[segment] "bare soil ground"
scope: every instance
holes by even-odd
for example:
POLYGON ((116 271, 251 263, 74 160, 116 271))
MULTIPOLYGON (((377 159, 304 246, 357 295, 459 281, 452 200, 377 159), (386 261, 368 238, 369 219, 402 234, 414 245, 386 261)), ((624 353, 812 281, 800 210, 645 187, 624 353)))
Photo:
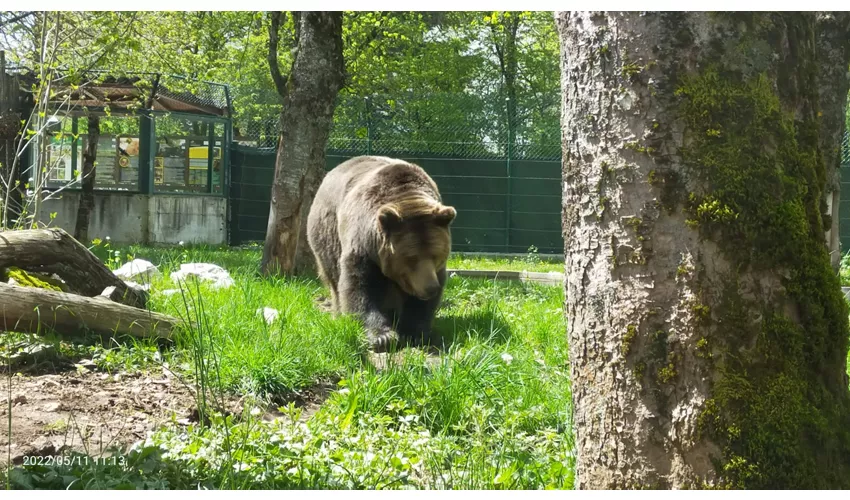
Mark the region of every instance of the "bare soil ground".
MULTIPOLYGON (((22 464, 26 457, 58 455, 74 451, 94 457, 112 456, 127 450, 133 443, 145 439, 146 434, 171 421, 186 426, 199 421, 199 413, 193 388, 164 368, 160 373, 111 374, 86 369, 51 373, 2 375, 0 379, 0 468, 6 467, 10 459, 13 465, 22 464), (9 406, 10 382, 11 386, 11 440, 9 434, 9 406)), ((301 418, 305 419, 314 413, 333 387, 325 383, 286 398, 303 409, 301 418)), ((245 406, 245 399, 231 394, 223 403, 225 413, 240 415, 245 406)), ((262 408, 264 420, 272 420, 281 416, 275 404, 262 408)))
POLYGON ((199 417, 192 390, 166 371, 159 375, 143 374, 110 375, 102 372, 85 370, 43 374, 4 376, 0 384, 0 465, 5 465, 11 456, 12 463, 21 464, 26 456, 43 456, 75 451, 98 457, 125 449, 134 442, 145 438, 147 432, 172 419, 187 425, 199 417), (9 435, 9 386, 11 382, 11 439, 9 435))

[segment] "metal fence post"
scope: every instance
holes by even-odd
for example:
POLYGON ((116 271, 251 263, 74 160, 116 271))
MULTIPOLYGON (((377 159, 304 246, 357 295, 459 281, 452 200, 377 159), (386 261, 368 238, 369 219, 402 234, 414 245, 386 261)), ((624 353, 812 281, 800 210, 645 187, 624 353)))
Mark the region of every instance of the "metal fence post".
MULTIPOLYGON (((206 173, 207 193, 213 193, 213 184, 212 179, 215 145, 215 135, 216 123, 211 121, 207 121, 208 138, 207 157, 207 169, 206 173)), ((222 177, 220 174, 220 182, 222 177)))
POLYGON ((152 194, 154 191, 154 158, 156 154, 155 116, 151 110, 143 110, 138 117, 140 121, 139 129, 140 133, 139 144, 140 148, 139 153, 138 188, 140 193, 145 194, 152 194))
POLYGON ((373 140, 372 119, 371 99, 368 95, 363 99, 365 100, 366 118, 367 133, 366 154, 368 155, 372 155, 372 142, 373 140))
MULTIPOLYGON (((71 178, 69 181, 73 182, 77 176, 77 171, 82 169, 80 165, 78 165, 79 135, 78 120, 78 116, 72 116, 72 132, 71 155, 71 178)), ((82 178, 80 172, 80 178, 82 178)))
POLYGON ((506 201, 505 205, 506 215, 505 253, 510 253, 511 235, 512 190, 512 167, 511 162, 513 151, 513 117, 510 112, 511 108, 510 98, 506 98, 507 134, 506 163, 506 201))

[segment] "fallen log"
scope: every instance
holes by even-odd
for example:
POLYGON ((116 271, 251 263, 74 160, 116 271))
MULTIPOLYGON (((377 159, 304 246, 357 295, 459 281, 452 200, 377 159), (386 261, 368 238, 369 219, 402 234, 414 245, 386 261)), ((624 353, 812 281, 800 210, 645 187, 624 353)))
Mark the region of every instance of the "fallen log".
POLYGON ((20 287, 0 283, 0 330, 36 333, 45 333, 46 329, 51 329, 60 334, 76 334, 87 330, 91 332, 104 335, 127 334, 137 337, 145 337, 170 338, 174 329, 180 324, 180 320, 173 317, 113 302, 104 297, 100 298, 90 298, 72 294, 36 288, 20 287))
POLYGON ((101 294, 104 289, 110 286, 116 287, 114 297, 123 304, 145 309, 148 293, 130 287, 119 278, 102 262, 84 246, 61 228, 49 229, 25 230, 0 232, 0 270, 10 267, 16 267, 28 272, 58 275, 68 286, 74 292, 87 297, 95 297, 101 294))

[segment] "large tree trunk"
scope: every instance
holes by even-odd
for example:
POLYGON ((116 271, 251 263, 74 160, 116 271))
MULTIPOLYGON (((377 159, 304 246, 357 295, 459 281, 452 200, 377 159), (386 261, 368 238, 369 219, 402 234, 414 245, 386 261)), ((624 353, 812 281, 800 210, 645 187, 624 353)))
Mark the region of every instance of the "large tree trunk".
POLYGON ((563 111, 563 229, 565 241, 566 293, 579 488, 695 487, 800 488, 850 488, 850 396, 844 376, 848 345, 848 311, 832 268, 824 232, 833 226, 826 216, 825 192, 836 165, 835 142, 843 130, 842 115, 847 92, 847 23, 833 22, 830 53, 826 54, 815 14, 759 13, 557 13, 556 19, 561 39, 563 111), (825 84, 822 64, 836 65, 834 85, 825 84))
POLYGON ((96 174, 97 147, 99 139, 100 129, 100 121, 98 116, 91 116, 87 118, 88 123, 88 127, 86 146, 83 156, 81 191, 74 236, 75 239, 84 243, 89 241, 88 232, 91 214, 94 208, 94 189, 96 174))
POLYGON ((271 196, 271 207, 262 260, 263 274, 293 274, 300 267, 309 266, 312 257, 306 249, 307 243, 304 237, 306 214, 325 169, 325 149, 332 123, 337 93, 343 84, 344 70, 342 51, 342 12, 303 12, 296 18, 297 36, 297 48, 289 77, 283 79, 277 70, 276 61, 277 37, 272 28, 269 60, 276 85, 283 98, 283 108, 281 116, 281 132, 271 196), (297 254, 303 260, 298 263, 297 254))

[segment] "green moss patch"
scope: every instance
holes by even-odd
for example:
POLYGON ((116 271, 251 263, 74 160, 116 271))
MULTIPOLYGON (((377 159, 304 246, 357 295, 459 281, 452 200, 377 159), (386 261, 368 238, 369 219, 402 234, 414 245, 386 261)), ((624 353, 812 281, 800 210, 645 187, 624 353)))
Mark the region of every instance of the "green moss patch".
POLYGON ((714 66, 683 79, 677 91, 680 115, 687 125, 686 145, 681 151, 685 166, 697 187, 685 203, 690 226, 717 243, 733 266, 729 289, 709 306, 700 305, 699 322, 709 322, 712 360, 720 375, 714 382, 714 397, 705 406, 700 425, 725 451, 716 466, 726 485, 741 488, 819 488, 850 487, 850 407, 845 383, 830 378, 836 367, 843 364, 848 345, 848 311, 823 243, 821 189, 827 174, 818 144, 819 121, 816 113, 785 111, 778 96, 798 89, 774 89, 774 80, 764 72, 746 76, 714 66), (758 291, 744 293, 737 283, 746 271, 776 276, 779 271, 786 297, 762 297, 758 291), (786 301, 794 304, 796 319, 789 319, 787 310, 776 306, 786 301))
POLYGON ((10 278, 16 282, 18 286, 27 287, 38 288, 56 291, 63 291, 60 287, 52 284, 31 273, 29 273, 19 268, 11 267, 6 270, 4 282, 10 278))

